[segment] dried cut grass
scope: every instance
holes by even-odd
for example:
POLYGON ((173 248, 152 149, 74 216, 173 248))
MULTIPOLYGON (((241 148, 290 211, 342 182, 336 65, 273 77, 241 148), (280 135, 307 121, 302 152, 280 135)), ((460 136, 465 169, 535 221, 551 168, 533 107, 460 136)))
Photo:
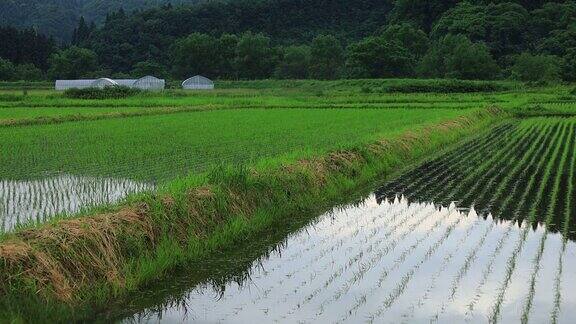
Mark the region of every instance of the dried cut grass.
POLYGON ((4 272, 8 280, 17 278, 36 283, 37 289, 48 297, 54 297, 60 301, 71 302, 74 294, 80 288, 93 282, 103 280, 112 284, 122 286, 124 282, 122 270, 126 257, 122 243, 124 237, 145 237, 152 247, 156 240, 156 233, 146 216, 147 206, 138 206, 138 208, 125 208, 117 212, 76 219, 65 220, 49 225, 16 233, 14 238, 0 245, 0 259, 4 264, 4 272))

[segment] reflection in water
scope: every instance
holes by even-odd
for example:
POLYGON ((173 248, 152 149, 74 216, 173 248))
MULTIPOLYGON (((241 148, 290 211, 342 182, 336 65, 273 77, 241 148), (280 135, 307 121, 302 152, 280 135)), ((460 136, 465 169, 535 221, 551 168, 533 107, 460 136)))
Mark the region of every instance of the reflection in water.
POLYGON ((61 175, 57 177, 26 181, 12 181, 6 180, 0 181, 0 233, 13 229, 16 225, 31 222, 44 222, 51 216, 62 213, 75 213, 84 208, 97 205, 114 203, 132 193, 152 189, 151 185, 123 179, 102 178, 67 175, 61 175))
MULTIPOLYGON (((252 261, 239 271, 238 265, 246 261, 240 256, 221 256, 219 260, 188 269, 191 274, 187 284, 196 286, 183 294, 184 287, 174 287, 172 293, 164 291, 162 296, 152 294, 142 305, 155 298, 155 306, 137 306, 141 302, 136 298, 118 314, 134 309, 125 322, 226 322, 230 323, 279 322, 410 322, 485 322, 490 319, 513 323, 525 319, 531 322, 548 322, 555 319, 560 323, 569 323, 576 315, 576 298, 572 291, 576 285, 576 243, 548 231, 542 226, 519 226, 509 221, 494 221, 491 216, 478 217, 474 210, 457 209, 453 204, 447 208, 425 203, 410 203, 405 199, 379 201, 372 197, 361 204, 334 211, 323 216, 315 223, 289 236, 281 247, 257 262, 252 261), (215 280, 205 280, 197 286, 194 273, 213 272, 215 280)), ((186 285, 184 280, 177 285, 186 285)))

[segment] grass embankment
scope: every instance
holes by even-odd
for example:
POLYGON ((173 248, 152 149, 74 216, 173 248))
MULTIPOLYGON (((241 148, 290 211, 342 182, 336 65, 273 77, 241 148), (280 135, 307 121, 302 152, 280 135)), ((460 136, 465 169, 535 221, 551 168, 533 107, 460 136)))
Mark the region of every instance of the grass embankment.
POLYGON ((26 320, 65 321, 89 317, 109 300, 135 290, 165 275, 170 271, 189 262, 201 262, 206 255, 233 245, 237 242, 257 238, 259 233, 273 229, 276 222, 300 213, 306 213, 329 207, 333 203, 367 183, 387 175, 412 160, 426 155, 469 134, 477 133, 500 118, 500 110, 490 109, 424 127, 416 131, 407 131, 387 139, 298 161, 270 160, 252 168, 236 169, 218 169, 205 174, 174 181, 156 193, 139 196, 109 212, 75 219, 61 220, 32 229, 18 231, 1 237, 0 250, 0 305, 0 321, 26 320))

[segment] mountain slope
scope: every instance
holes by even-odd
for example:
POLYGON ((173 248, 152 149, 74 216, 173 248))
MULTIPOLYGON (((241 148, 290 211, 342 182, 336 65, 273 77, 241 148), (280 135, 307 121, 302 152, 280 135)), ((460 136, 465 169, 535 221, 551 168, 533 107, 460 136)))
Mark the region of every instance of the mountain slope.
POLYGON ((177 4, 193 4, 200 0, 0 0, 0 26, 12 26, 20 28, 33 27, 41 32, 62 40, 70 40, 73 31, 76 27, 81 16, 83 16, 89 21, 93 21, 97 23, 102 22, 108 13, 122 9, 129 12, 134 10, 150 8, 160 6, 168 3, 177 4))

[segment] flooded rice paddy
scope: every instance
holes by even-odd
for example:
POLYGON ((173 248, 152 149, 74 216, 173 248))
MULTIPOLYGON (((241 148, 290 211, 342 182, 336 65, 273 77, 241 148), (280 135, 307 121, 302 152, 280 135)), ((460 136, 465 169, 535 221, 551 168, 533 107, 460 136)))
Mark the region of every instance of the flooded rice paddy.
POLYGON ((127 322, 225 322, 232 323, 311 322, 326 323, 391 322, 485 322, 490 319, 516 323, 522 319, 536 323, 554 321, 568 324, 576 315, 576 296, 571 292, 576 285, 576 244, 559 234, 550 234, 542 224, 533 229, 531 225, 493 219, 491 215, 482 218, 473 210, 460 210, 453 205, 444 207, 428 203, 410 202, 406 199, 382 200, 373 196, 362 203, 335 210, 322 216, 312 224, 292 234, 263 257, 248 261, 243 259, 259 247, 244 246, 238 254, 226 255, 188 269, 188 273, 160 286, 153 292, 141 294, 112 316, 127 322), (186 291, 180 286, 187 284, 192 288, 186 291), (134 314, 122 316, 126 312, 134 314))
MULTIPOLYGON (((221 322, 225 323, 282 322, 356 323, 361 322, 471 322, 571 323, 576 316, 576 208, 575 194, 576 178, 576 118, 536 118, 506 122, 456 148, 445 152, 385 184, 366 200, 333 210, 309 222, 309 216, 303 215, 301 221, 290 220, 285 227, 275 228, 260 238, 187 267, 168 279, 111 306, 100 315, 102 319, 130 322, 221 322)), ((91 206, 116 202, 131 193, 153 189, 153 185, 121 179, 60 175, 39 180, 17 181, 0 180, 0 232, 11 231, 17 224, 46 221, 56 214, 76 212, 91 206)))
POLYGON ((576 316, 576 249, 575 236, 576 206, 574 199, 576 152, 576 119, 532 119, 506 123, 495 128, 491 133, 474 139, 429 161, 386 184, 364 202, 335 209, 301 228, 274 234, 187 268, 172 278, 108 310, 102 317, 129 322, 222 322, 226 323, 281 322, 291 323, 426 322, 477 322, 571 323, 576 316))
POLYGON ((16 180, 0 180, 0 233, 9 231, 19 224, 42 223, 59 214, 68 213, 75 213, 92 206, 114 203, 132 193, 153 189, 152 185, 124 179, 90 177, 86 176, 61 175, 37 180, 20 181, 16 180))

